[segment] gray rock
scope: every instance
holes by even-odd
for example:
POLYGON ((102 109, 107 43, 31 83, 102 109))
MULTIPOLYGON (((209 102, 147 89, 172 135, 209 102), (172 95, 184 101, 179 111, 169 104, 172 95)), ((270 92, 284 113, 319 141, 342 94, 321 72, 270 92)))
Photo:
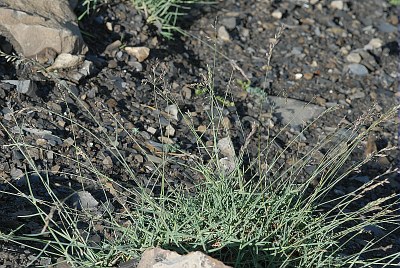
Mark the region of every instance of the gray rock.
POLYGON ((117 40, 107 46, 104 51, 104 54, 110 56, 110 57, 114 57, 116 54, 118 50, 122 45, 122 42, 119 40, 117 40))
POLYGON ((83 62, 84 58, 82 55, 74 55, 67 53, 61 53, 61 54, 57 56, 54 63, 49 67, 46 69, 49 71, 51 71, 59 69, 73 68, 79 65, 83 62))
POLYGON ((386 22, 383 22, 378 25, 378 30, 381 32, 385 33, 389 33, 396 32, 397 31, 397 27, 393 26, 393 25, 386 22))
POLYGON ((371 181, 371 180, 372 179, 367 176, 354 176, 356 177, 351 177, 350 179, 358 181, 362 183, 367 183, 371 181))
POLYGON ((235 157, 235 152, 230 136, 223 138, 218 141, 217 146, 223 156, 234 159, 233 158, 235 157))
POLYGON ((234 17, 226 17, 221 20, 221 24, 227 28, 225 29, 231 30, 235 29, 236 25, 236 18, 234 17))
POLYGON ((26 127, 22 127, 22 131, 23 130, 29 133, 40 137, 44 137, 46 135, 52 135, 52 132, 48 130, 33 128, 26 127))
POLYGON ((1 82, 7 83, 10 84, 15 85, 16 87, 17 92, 24 94, 26 94, 30 96, 34 96, 37 89, 36 83, 31 80, 2 80, 1 82))
POLYGON ((367 68, 363 65, 362 64, 352 63, 354 64, 350 64, 345 67, 345 72, 348 71, 349 71, 353 74, 361 76, 367 75, 369 72, 367 68))
POLYGON ((88 50, 83 40, 78 26, 77 19, 70 6, 68 0, 55 0, 51 1, 43 0, 37 0, 33 1, 27 0, 3 0, 0 9, 0 35, 3 35, 13 46, 16 51, 26 57, 35 58, 42 63, 54 60, 55 55, 63 53, 80 54, 85 54, 88 50))
POLYGON ((110 156, 106 156, 103 160, 102 163, 105 168, 111 169, 113 166, 113 162, 111 157, 110 156))
POLYGON ((13 179, 17 179, 22 178, 25 174, 21 169, 13 168, 12 167, 10 174, 13 179))
POLYGON ((364 230, 364 232, 371 233, 375 236, 378 237, 382 237, 386 235, 386 232, 384 232, 382 227, 378 227, 377 225, 368 225, 363 228, 364 230))
POLYGON ((75 71, 72 71, 68 72, 67 77, 76 83, 78 83, 84 76, 83 74, 79 72, 74 70, 75 71))
POLYGON ((136 72, 141 72, 143 69, 143 65, 135 60, 136 61, 131 61, 130 59, 127 64, 135 69, 136 72))
POLYGON ((274 116, 281 120, 282 124, 288 124, 294 128, 298 128, 305 124, 312 119, 318 116, 324 112, 325 108, 319 106, 302 101, 288 98, 269 96, 268 99, 273 103, 274 107, 274 116))
POLYGON ((224 26, 220 26, 218 29, 217 36, 219 37, 217 38, 225 42, 229 42, 230 40, 230 36, 228 32, 224 26))
POLYGON ((346 60, 351 63, 360 63, 361 61, 361 57, 359 53, 353 52, 351 53, 350 54, 346 56, 346 60))
POLYGON ((93 61, 85 60, 82 65, 80 69, 79 70, 80 73, 85 76, 88 76, 93 74, 95 69, 93 61))
POLYGON ((357 99, 361 99, 365 98, 366 95, 365 94, 363 91, 359 91, 349 96, 349 99, 352 100, 357 99))
POLYGON ((190 253, 186 255, 180 255, 175 252, 158 248, 149 249, 144 252, 140 261, 137 268, 178 268, 184 267, 191 268, 230 268, 221 262, 208 256, 203 253, 198 251, 190 253))
POLYGON ((165 108, 165 112, 170 115, 173 119, 178 120, 178 107, 174 104, 172 105, 170 105, 165 108))
POLYGON ((97 207, 99 203, 89 192, 85 191, 79 191, 72 195, 72 196, 70 201, 73 207, 74 207, 78 209, 92 209, 97 207))
POLYGON ((165 135, 169 137, 173 137, 175 135, 175 131, 174 127, 169 124, 169 125, 166 126, 165 131, 165 135))
POLYGON ((159 157, 149 154, 146 154, 146 156, 147 160, 155 164, 161 164, 163 161, 163 159, 159 157))

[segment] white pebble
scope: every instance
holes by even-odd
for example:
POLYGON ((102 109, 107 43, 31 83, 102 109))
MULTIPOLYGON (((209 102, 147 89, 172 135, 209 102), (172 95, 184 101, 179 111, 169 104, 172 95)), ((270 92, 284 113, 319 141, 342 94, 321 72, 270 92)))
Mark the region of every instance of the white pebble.
POLYGON ((303 76, 304 75, 300 73, 296 73, 295 75, 295 79, 298 80, 302 78, 303 76))
POLYGON ((380 39, 378 38, 374 38, 372 39, 371 39, 369 43, 365 46, 364 45, 364 50, 369 50, 376 49, 382 47, 383 43, 384 42, 380 39))
POLYGON ((339 0, 334 0, 336 1, 333 1, 330 3, 330 7, 335 9, 342 10, 343 10, 344 5, 343 1, 339 0))
POLYGON ((218 30, 218 38, 223 41, 228 42, 230 41, 230 36, 228 32, 224 26, 220 26, 218 30))
POLYGON ((351 63, 360 63, 361 61, 361 56, 357 53, 353 53, 355 52, 351 53, 348 56, 347 54, 346 60, 351 63))
POLYGON ((281 11, 277 10, 273 11, 271 15, 276 19, 281 19, 283 15, 281 11))

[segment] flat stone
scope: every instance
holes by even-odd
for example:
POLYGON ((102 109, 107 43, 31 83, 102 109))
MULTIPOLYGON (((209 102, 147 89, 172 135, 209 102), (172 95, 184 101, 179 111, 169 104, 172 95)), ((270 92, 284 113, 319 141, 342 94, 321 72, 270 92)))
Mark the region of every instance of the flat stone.
POLYGON ((147 59, 150 53, 150 49, 146 47, 125 47, 125 51, 130 55, 135 57, 138 61, 138 62, 142 62, 147 59))
POLYGON ((171 104, 173 105, 170 105, 165 108, 165 112, 170 115, 173 119, 178 120, 178 108, 175 104, 171 104))
POLYGON ((339 0, 334 0, 336 1, 332 1, 330 4, 330 7, 335 9, 342 10, 343 10, 344 6, 344 5, 343 1, 339 0))
POLYGON ((369 72, 367 68, 363 65, 362 64, 352 63, 354 64, 350 64, 345 67, 345 71, 347 70, 351 72, 351 73, 356 75, 363 76, 367 75, 369 72))
POLYGON ((231 30, 235 29, 236 25, 236 18, 234 17, 226 17, 221 20, 221 24, 224 26, 229 30, 231 30))
POLYGON ((72 195, 70 202, 71 202, 73 207, 75 207, 78 209, 94 209, 99 204, 98 202, 89 192, 85 191, 79 191, 72 195))
POLYGON ((398 28, 393 25, 386 22, 383 22, 378 25, 378 30, 381 32, 385 33, 389 33, 396 32, 398 28))
POLYGON ((382 47, 383 43, 384 42, 380 39, 378 38, 374 38, 372 39, 371 39, 369 43, 365 46, 364 45, 364 50, 369 50, 376 49, 382 47))
POLYGON ((30 95, 31 96, 35 95, 35 93, 37 89, 37 87, 34 81, 30 80, 2 80, 1 82, 7 83, 10 84, 15 85, 16 87, 17 92, 24 94, 30 95))
POLYGON ((274 10, 276 11, 273 11, 271 15, 276 19, 281 19, 283 15, 284 14, 280 11, 278 10, 274 10))
POLYGON ((136 268, 179 268, 183 267, 192 268, 228 268, 231 266, 225 266, 222 262, 212 258, 199 251, 189 253, 186 255, 180 255, 174 251, 164 250, 160 248, 156 248, 152 249, 148 249, 144 252, 140 261, 136 268))
POLYGON ((280 97, 270 96, 268 98, 274 105, 274 116, 278 118, 284 125, 288 124, 293 127, 298 128, 305 124, 319 115, 324 112, 325 108, 321 107, 317 105, 302 101, 294 99, 280 97))
POLYGON ((218 39, 219 39, 225 42, 229 42, 231 40, 230 37, 229 33, 228 32, 224 26, 220 26, 218 29, 217 36, 218 34, 218 39))
POLYGON ((173 137, 175 134, 175 130, 171 125, 167 125, 169 126, 166 126, 165 131, 165 135, 169 137, 173 137))
POLYGON ((360 63, 362 59, 359 53, 357 53, 353 52, 346 56, 346 60, 351 63, 360 63))
POLYGON ((223 138, 218 141, 217 146, 222 155, 229 158, 233 159, 235 156, 235 152, 230 136, 223 138))
POLYGON ((60 54, 59 54, 55 60, 55 61, 51 66, 46 69, 49 71, 54 71, 52 70, 62 69, 71 68, 75 67, 79 65, 83 62, 84 58, 84 56, 80 55, 74 55, 67 53, 62 53, 60 54))
POLYGON ((17 179, 22 178, 25 174, 21 169, 13 168, 12 167, 10 174, 13 179, 17 179))
POLYGON ((93 74, 95 69, 93 61, 85 60, 79 70, 79 74, 80 73, 85 76, 88 76, 93 74))
POLYGON ((159 157, 149 154, 146 155, 147 160, 155 164, 161 164, 163 161, 163 159, 159 157))
POLYGON ((103 160, 102 163, 105 168, 111 169, 113 166, 113 162, 110 156, 106 156, 103 160))
POLYGON ((76 16, 73 12, 68 0, 55 0, 51 1, 45 0, 3 0, 0 9, 0 35, 4 36, 12 45, 17 53, 29 58, 34 58, 43 63, 54 60, 55 56, 62 53, 79 54, 85 54, 88 50, 82 38, 78 25, 76 16))
POLYGON ((122 45, 122 42, 119 40, 117 40, 113 42, 106 47, 103 53, 106 55, 113 57, 114 57, 118 50, 122 45))

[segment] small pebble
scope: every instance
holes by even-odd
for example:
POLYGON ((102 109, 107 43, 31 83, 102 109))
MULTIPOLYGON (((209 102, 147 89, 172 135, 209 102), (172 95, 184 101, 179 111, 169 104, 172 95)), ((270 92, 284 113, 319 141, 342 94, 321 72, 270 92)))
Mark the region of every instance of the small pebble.
POLYGON ((274 10, 276 11, 273 11, 271 15, 276 19, 281 19, 283 15, 284 14, 280 11, 278 10, 274 10))
POLYGON ((306 73, 305 72, 304 77, 306 80, 311 80, 313 77, 313 73, 306 73))
POLYGON ((106 25, 107 30, 111 32, 113 31, 113 27, 111 22, 107 22, 106 25))
POLYGON ((360 54, 356 53, 352 52, 354 53, 349 53, 351 54, 347 55, 346 60, 351 63, 359 63, 361 62, 361 58, 360 54))
POLYGON ((144 159, 142 155, 138 154, 136 154, 135 153, 134 158, 138 163, 143 163, 144 159))
POLYGON ((165 135, 168 137, 173 137, 175 134, 175 130, 171 125, 167 125, 169 126, 166 126, 165 131, 165 135))
POLYGON ((320 105, 323 106, 325 106, 326 102, 327 102, 326 99, 323 98, 319 96, 318 96, 316 97, 315 98, 315 102, 320 105))
POLYGON ((172 105, 170 105, 165 108, 165 112, 169 114, 170 116, 176 120, 178 120, 178 107, 174 104, 172 105))
POLYGON ((376 49, 382 47, 383 43, 384 42, 380 39, 378 38, 374 38, 372 39, 371 39, 369 43, 365 46, 364 45, 364 50, 369 50, 376 49))
POLYGON ((391 24, 384 22, 378 25, 378 30, 381 32, 385 33, 389 33, 396 32, 397 31, 397 27, 396 27, 391 24))
POLYGON ((157 130, 154 128, 150 126, 150 127, 147 128, 147 132, 154 135, 155 134, 157 130))
POLYGON ((139 62, 142 62, 147 59, 150 53, 150 49, 146 47, 124 47, 125 51, 130 55, 135 57, 139 62))
POLYGON ((108 55, 109 56, 114 57, 117 51, 122 44, 123 43, 119 40, 117 40, 107 46, 104 52, 104 54, 108 55))
POLYGON ((234 17, 226 17, 228 18, 224 18, 221 20, 221 24, 227 28, 225 29, 231 30, 235 29, 236 25, 236 18, 234 17))
POLYGON ((344 6, 344 5, 343 1, 339 0, 334 0, 336 1, 332 1, 330 4, 330 7, 335 9, 342 10, 343 10, 344 6))
POLYGON ((113 162, 110 156, 106 156, 103 160, 102 162, 103 166, 105 166, 107 168, 112 168, 113 166, 113 162))
POLYGON ((368 74, 369 72, 367 68, 363 65, 362 64, 352 63, 354 64, 349 64, 347 67, 350 72, 356 75, 363 76, 368 74))
POLYGON ((303 76, 304 75, 300 73, 296 73, 295 75, 295 79, 298 80, 302 78, 303 76))
POLYGON ((197 131, 199 131, 201 133, 205 133, 207 131, 207 127, 204 125, 200 125, 199 127, 198 125, 197 131))
POLYGON ((115 60, 110 60, 108 63, 108 68, 114 69, 115 68, 119 65, 118 64, 115 60))
POLYGON ((192 90, 188 87, 186 86, 182 88, 182 94, 185 99, 191 99, 192 95, 192 90))
POLYGON ((225 42, 229 42, 230 40, 230 36, 228 32, 224 26, 220 26, 218 29, 218 39, 219 39, 225 42))

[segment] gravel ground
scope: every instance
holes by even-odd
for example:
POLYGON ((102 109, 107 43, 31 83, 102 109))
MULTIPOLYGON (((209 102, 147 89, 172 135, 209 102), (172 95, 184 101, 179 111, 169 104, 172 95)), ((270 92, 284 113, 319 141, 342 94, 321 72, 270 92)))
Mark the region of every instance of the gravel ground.
MULTIPOLYGON (((338 126, 343 129, 359 124, 367 128, 378 114, 386 111, 398 102, 397 83, 399 45, 397 39, 398 16, 395 8, 384 1, 322 1, 263 1, 225 0, 215 5, 195 6, 187 17, 178 22, 191 36, 176 36, 174 40, 165 40, 158 35, 156 27, 146 25, 143 16, 125 2, 104 6, 95 14, 82 22, 81 28, 92 35, 85 37, 90 50, 86 58, 94 63, 92 74, 78 83, 68 82, 79 101, 68 95, 54 80, 41 77, 36 94, 20 94, 8 84, 0 84, 0 121, 14 135, 24 134, 26 143, 38 145, 27 150, 40 170, 48 170, 58 196, 67 196, 83 185, 98 201, 102 199, 95 174, 73 162, 80 147, 79 159, 85 163, 89 159, 97 168, 112 178, 130 187, 134 187, 132 178, 111 152, 97 138, 117 137, 122 141, 128 135, 115 124, 115 119, 122 121, 124 126, 139 142, 120 142, 117 147, 140 181, 150 185, 160 183, 151 175, 162 160, 162 152, 166 150, 179 161, 190 163, 198 150, 195 137, 184 122, 190 119, 199 134, 205 132, 204 142, 211 146, 213 137, 204 129, 209 123, 209 97, 200 91, 209 66, 213 72, 216 95, 227 99, 228 107, 220 110, 223 116, 221 135, 229 133, 237 150, 243 144, 252 122, 258 122, 259 140, 266 142, 270 136, 277 138, 271 153, 282 150, 304 125, 301 120, 288 121, 288 115, 295 114, 304 119, 336 105, 340 108, 322 117, 301 134, 301 138, 285 154, 278 163, 289 166, 294 157, 300 157, 310 151, 322 135, 328 135, 338 126), (150 49, 150 57, 141 62, 123 50, 109 45, 119 40, 127 46, 144 46, 150 49), (270 65, 268 61, 269 45, 282 24, 286 27, 273 51, 270 65), (239 81, 251 80, 247 92, 239 81), (101 124, 100 128, 89 115, 89 110, 101 124), (81 126, 73 125, 67 118, 75 119, 81 126), (187 116, 176 115, 177 107, 187 116), (57 155, 71 156, 70 162, 57 155), (95 135, 88 135, 83 128, 90 130, 95 135), (154 90, 153 83, 160 87, 159 91, 154 90), (176 102, 177 106, 167 100, 165 96, 176 102), (24 126, 18 128, 15 121, 24 126)), ((372 191, 360 202, 359 206, 388 194, 400 192, 399 173, 384 174, 387 170, 397 168, 398 150, 393 150, 366 165, 335 188, 333 195, 342 195, 379 175, 385 183, 372 191)), ((22 189, 27 186, 25 170, 32 171, 23 154, 13 147, 3 146, 0 155, 0 177, 22 189)), ((25 231, 35 232, 39 225, 16 217, 34 212, 24 201, 0 193, 0 231, 6 232, 25 222, 25 231)), ((373 130, 372 136, 355 151, 352 160, 361 159, 367 150, 396 147, 398 143, 397 124, 393 120, 373 130)), ((201 179, 174 163, 165 166, 171 187, 189 187, 201 179)), ((29 250, 2 243, 0 259, 4 261, 3 267, 20 267, 26 265, 29 258, 23 258, 19 251, 29 256, 29 250)), ((0 80, 34 78, 36 74, 14 66, 0 58, 0 80)), ((397 230, 378 244, 382 248, 375 255, 383 256, 400 251, 400 234, 397 230)), ((390 231, 373 228, 356 240, 348 252, 357 251, 367 240, 378 239, 390 231)), ((0 128, 0 145, 10 144, 10 137, 0 128)), ((250 142, 248 157, 256 156, 257 140, 250 142)), ((1 183, 0 191, 13 191, 9 184, 1 183)), ((46 191, 39 187, 33 191, 39 196, 45 197, 46 191)), ((30 181, 34 184, 38 176, 30 175, 30 181)), ((61 73, 59 76, 69 78, 68 74, 61 73)), ((320 156, 327 152, 321 149, 320 156)))

